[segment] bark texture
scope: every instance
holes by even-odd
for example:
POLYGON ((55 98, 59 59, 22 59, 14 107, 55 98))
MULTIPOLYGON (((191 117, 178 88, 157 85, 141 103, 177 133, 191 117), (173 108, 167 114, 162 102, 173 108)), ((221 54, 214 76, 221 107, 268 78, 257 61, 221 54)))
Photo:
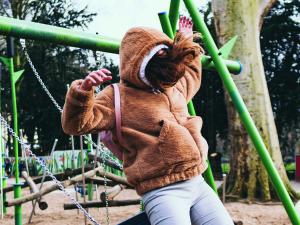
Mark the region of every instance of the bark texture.
MULTIPOLYGON (((212 0, 212 10, 213 10, 215 26, 219 44, 222 45, 235 35, 239 36, 238 40, 231 54, 231 58, 235 59, 239 59, 244 66, 244 72, 239 76, 232 76, 255 123, 278 170, 292 197, 298 196, 292 189, 285 171, 281 153, 268 90, 263 67, 260 45, 260 30, 263 19, 265 15, 275 2, 275 0, 261 0, 245 1, 225 0, 221 1, 217 0, 212 0)), ((226 101, 228 113, 229 129, 229 148, 231 155, 230 165, 231 169, 228 179, 227 193, 231 195, 249 199, 249 201, 256 199, 267 201, 276 196, 269 180, 268 175, 249 137, 241 123, 238 115, 229 96, 226 94, 226 101)))

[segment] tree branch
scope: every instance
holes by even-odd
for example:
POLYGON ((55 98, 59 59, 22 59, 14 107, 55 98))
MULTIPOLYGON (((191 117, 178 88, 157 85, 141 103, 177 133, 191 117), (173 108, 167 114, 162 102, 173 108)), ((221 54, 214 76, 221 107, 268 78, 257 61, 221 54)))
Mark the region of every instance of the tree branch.
POLYGON ((259 9, 259 30, 261 30, 264 19, 264 18, 276 2, 278 0, 260 0, 259 9))
POLYGON ((3 9, 3 13, 8 17, 10 17, 10 16, 6 10, 5 9, 3 5, 3 1, 0 1, 0 7, 2 11, 3 9))

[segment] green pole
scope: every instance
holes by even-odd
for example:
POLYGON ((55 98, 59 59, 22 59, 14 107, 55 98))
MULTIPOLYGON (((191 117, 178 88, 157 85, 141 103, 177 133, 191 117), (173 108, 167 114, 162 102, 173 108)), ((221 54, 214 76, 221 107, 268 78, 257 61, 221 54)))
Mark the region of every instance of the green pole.
MULTIPOLYGON (((12 97, 13 117, 13 129, 16 135, 18 136, 18 123, 17 116, 18 118, 17 111, 16 92, 15 88, 14 67, 13 59, 14 53, 14 45, 12 37, 7 37, 7 50, 9 66, 9 72, 11 80, 11 93, 12 97)), ((15 164, 15 176, 14 193, 14 197, 15 199, 21 197, 21 186, 19 176, 19 159, 18 142, 16 138, 14 136, 13 141, 14 150, 15 164)), ((22 225, 22 209, 21 205, 16 205, 15 208, 15 225, 22 225)))
MULTIPOLYGON (((0 121, 0 189, 1 193, 0 198, 1 216, 1 219, 3 219, 4 211, 4 198, 3 194, 4 182, 5 169, 4 164, 4 156, 3 151, 4 151, 2 142, 2 124, 0 121)), ((0 62, 0 114, 1 112, 1 93, 2 75, 2 65, 0 62)))
POLYGON ((92 183, 88 183, 87 189, 88 193, 88 200, 91 201, 93 200, 93 184, 92 183))
MULTIPOLYGON (((207 160, 207 165, 208 165, 207 169, 203 174, 203 176, 205 180, 209 185, 215 192, 215 193, 219 193, 217 192, 217 188, 213 175, 209 160, 207 160)), ((193 103, 191 100, 188 104, 188 110, 191 116, 192 114, 192 116, 196 115, 196 114, 193 103)))
MULTIPOLYGON (((7 185, 7 178, 5 175, 5 147, 3 142, 2 125, 0 121, 0 152, 1 158, 0 156, 1 164, 0 170, 1 176, 1 178, 0 178, 2 182, 0 186, 1 186, 1 207, 2 213, 1 211, 2 216, 7 213, 7 208, 4 203, 6 200, 6 193, 3 193, 3 187, 4 189, 7 185)), ((0 114, 1 112, 1 92, 0 94, 0 114)), ((0 90, 1 88, 1 77, 0 79, 0 90)), ((0 77, 2 72, 0 67, 0 77)))
MULTIPOLYGON (((93 183, 89 182, 87 186, 88 198, 89 201, 92 201, 93 199, 93 185, 94 187, 93 183)), ((90 152, 91 153, 93 152, 93 148, 92 143, 91 141, 88 142, 87 156, 87 160, 88 160, 88 156, 90 152)), ((92 135, 90 134, 88 135, 90 141, 91 140, 92 140, 92 135)))
MULTIPOLYGON (((4 215, 7 214, 7 208, 4 203, 5 203, 7 198, 6 193, 3 193, 3 197, 2 195, 3 199, 3 213, 4 215)), ((3 176, 3 182, 2 185, 3 183, 3 188, 7 187, 7 179, 9 179, 5 176, 4 178, 3 176)))
POLYGON ((218 49, 206 25, 202 19, 198 10, 192 1, 193 0, 184 0, 186 6, 193 20, 197 30, 202 34, 204 43, 214 62, 222 80, 224 85, 227 90, 229 94, 252 141, 266 169, 276 191, 282 202, 293 225, 300 225, 300 218, 280 176, 274 165, 271 157, 251 117, 242 98, 239 93, 237 88, 224 62, 220 56, 218 49))
POLYGON ((161 25, 163 31, 169 38, 174 39, 174 35, 175 36, 173 31, 171 25, 170 21, 166 12, 160 12, 162 13, 158 13, 159 18, 161 25))
POLYGON ((169 14, 169 19, 171 27, 173 34, 176 32, 176 29, 179 17, 179 12, 180 4, 181 0, 172 0, 170 1, 169 14))
POLYGON ((115 39, 109 38, 103 36, 86 33, 87 32, 75 31, 70 29, 38 23, 21 20, 0 16, 0 34, 7 36, 11 36, 19 38, 31 39, 36 40, 49 42, 76 47, 84 48, 94 50, 99 50, 114 53, 118 53, 120 41, 115 39))
MULTIPOLYGON (((14 210, 15 216, 15 225, 22 225, 22 206, 20 205, 16 205, 14 210)), ((22 184, 20 183, 15 183, 14 186, 14 199, 20 198, 22 194, 22 184)))
MULTIPOLYGON (((163 31, 172 39, 174 38, 174 34, 171 28, 170 20, 169 19, 166 12, 162 12, 158 14, 163 31)), ((217 193, 217 188, 214 179, 211 169, 209 161, 207 160, 208 167, 206 171, 205 171, 203 175, 206 181, 215 192, 217 193)), ((188 101, 188 110, 190 114, 190 115, 195 116, 196 114, 193 103, 191 100, 189 103, 188 101)))
MULTIPOLYGON (((0 16, 0 34, 2 35, 35 40, 39 41, 43 41, 70 46, 77 47, 99 51, 101 51, 118 54, 120 45, 120 40, 115 39, 106 37, 73 30, 59 27, 21 20, 0 16)), ((237 74, 241 71, 241 66, 239 62, 234 61, 230 60, 225 60, 226 64, 231 72, 237 74)), ((205 62, 202 63, 205 70, 207 66, 209 70, 213 70, 215 66, 211 62, 210 57, 206 56, 201 57, 205 62)))

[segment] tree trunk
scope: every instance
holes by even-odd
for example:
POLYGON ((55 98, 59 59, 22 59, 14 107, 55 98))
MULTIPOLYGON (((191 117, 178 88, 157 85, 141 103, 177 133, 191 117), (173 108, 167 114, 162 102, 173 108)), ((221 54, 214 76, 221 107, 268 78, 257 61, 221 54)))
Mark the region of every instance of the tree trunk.
MULTIPOLYGON (((260 45, 260 30, 263 18, 276 0, 263 0, 243 1, 225 0, 221 1, 217 0, 212 0, 212 9, 214 16, 215 26, 218 38, 218 42, 222 45, 235 35, 239 36, 238 40, 230 56, 234 59, 239 59, 244 66, 244 70, 242 75, 233 78, 258 129, 262 137, 279 173, 292 197, 295 198, 297 195, 290 185, 284 166, 280 150, 277 132, 275 124, 269 94, 266 82, 262 60, 260 45)), ((227 193, 230 195, 246 198, 250 201, 257 199, 267 201, 276 196, 272 187, 266 171, 246 131, 241 123, 238 115, 229 96, 226 94, 225 100, 227 105, 229 126, 229 147, 231 155, 230 166, 231 170, 228 178, 227 187, 227 193)))

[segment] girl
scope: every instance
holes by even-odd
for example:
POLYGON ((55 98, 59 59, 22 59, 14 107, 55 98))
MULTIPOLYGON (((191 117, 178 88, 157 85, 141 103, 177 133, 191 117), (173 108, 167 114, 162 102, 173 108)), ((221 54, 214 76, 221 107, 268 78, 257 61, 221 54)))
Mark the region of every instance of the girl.
POLYGON ((139 27, 130 29, 123 38, 120 49, 120 76, 121 80, 119 85, 121 100, 122 124, 122 141, 116 138, 113 89, 110 85, 94 97, 94 87, 112 79, 110 71, 103 69, 91 73, 83 80, 77 80, 73 82, 67 94, 62 117, 62 127, 67 134, 76 135, 105 130, 112 130, 116 141, 123 151, 123 166, 128 182, 134 186, 138 194, 142 196, 146 212, 152 225, 198 225, 202 224, 221 225, 233 225, 232 220, 217 196, 206 183, 201 175, 207 167, 207 144, 200 132, 202 124, 201 117, 188 115, 187 104, 199 89, 201 80, 201 72, 200 57, 204 50, 192 41, 192 22, 183 16, 179 22, 179 31, 173 41, 160 31, 151 28, 139 27))

